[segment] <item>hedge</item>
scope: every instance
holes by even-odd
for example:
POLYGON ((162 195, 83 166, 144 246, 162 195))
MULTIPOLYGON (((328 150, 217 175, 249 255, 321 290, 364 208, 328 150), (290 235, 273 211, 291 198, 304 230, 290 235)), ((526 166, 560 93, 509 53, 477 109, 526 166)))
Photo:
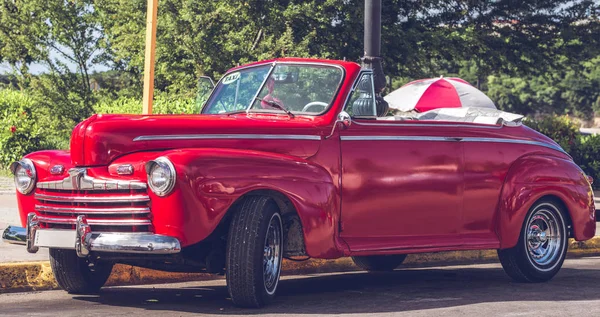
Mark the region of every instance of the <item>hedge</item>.
POLYGON ((525 124, 534 129, 548 136, 554 140, 573 157, 573 159, 582 169, 586 174, 593 177, 595 181, 593 185, 595 189, 600 189, 600 135, 583 135, 579 133, 579 126, 567 116, 548 116, 541 119, 535 120, 525 120, 525 124))
POLYGON ((41 126, 42 120, 37 115, 37 109, 35 100, 25 94, 18 91, 8 90, 0 90, 0 127, 2 127, 0 133, 0 168, 6 169, 10 163, 20 159, 24 154, 42 149, 48 146, 47 139, 41 126))

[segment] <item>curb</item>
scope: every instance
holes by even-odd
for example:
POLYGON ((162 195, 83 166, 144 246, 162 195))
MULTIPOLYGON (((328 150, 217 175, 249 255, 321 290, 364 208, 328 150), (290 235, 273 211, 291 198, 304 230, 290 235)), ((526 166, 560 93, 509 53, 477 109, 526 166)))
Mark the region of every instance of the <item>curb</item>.
MULTIPOLYGON (((0 293, 59 289, 51 270, 49 261, 42 262, 10 263, 0 264, 0 293)), ((222 276, 203 273, 175 273, 159 271, 126 265, 117 264, 113 269, 111 276, 107 282, 107 286, 150 284, 173 282, 222 279, 222 276)), ((408 256, 402 267, 420 267, 498 262, 496 250, 482 250, 480 251, 457 251, 415 254, 408 256)), ((284 275, 309 274, 356 271, 361 270, 354 265, 350 258, 343 258, 335 260, 312 259, 307 261, 299 262, 284 260, 282 268, 284 275)), ((600 256, 600 236, 584 242, 578 242, 571 239, 567 258, 574 258, 590 256, 600 256)))

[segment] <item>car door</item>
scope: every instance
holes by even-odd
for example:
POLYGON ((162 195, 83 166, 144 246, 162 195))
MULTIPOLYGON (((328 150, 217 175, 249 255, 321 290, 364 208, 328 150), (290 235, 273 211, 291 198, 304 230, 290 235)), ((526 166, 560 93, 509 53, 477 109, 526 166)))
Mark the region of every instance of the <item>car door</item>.
POLYGON ((439 124, 435 122, 399 121, 377 119, 373 116, 375 101, 372 89, 372 74, 363 73, 357 82, 345 110, 353 114, 352 122, 340 131, 342 166, 342 195, 341 236, 348 244, 352 252, 363 252, 399 249, 432 249, 460 245, 461 208, 463 191, 463 146, 450 125, 439 124))

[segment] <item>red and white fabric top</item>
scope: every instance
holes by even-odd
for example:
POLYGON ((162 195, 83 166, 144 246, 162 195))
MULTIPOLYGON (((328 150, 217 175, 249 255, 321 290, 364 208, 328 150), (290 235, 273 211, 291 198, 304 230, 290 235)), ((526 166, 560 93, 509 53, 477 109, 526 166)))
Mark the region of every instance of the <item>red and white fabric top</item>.
POLYGON ((495 105, 491 99, 481 91, 474 87, 464 80, 459 78, 447 78, 441 77, 437 78, 424 79, 411 82, 392 92, 384 97, 391 108, 406 112, 414 110, 419 112, 423 112, 440 108, 464 108, 471 107, 496 109, 495 105))

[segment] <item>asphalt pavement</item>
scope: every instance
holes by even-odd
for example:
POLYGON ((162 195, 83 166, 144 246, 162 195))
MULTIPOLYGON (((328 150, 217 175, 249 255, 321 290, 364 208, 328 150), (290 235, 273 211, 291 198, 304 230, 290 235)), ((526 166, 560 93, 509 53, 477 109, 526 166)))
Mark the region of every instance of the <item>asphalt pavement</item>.
POLYGON ((228 297, 224 280, 155 285, 104 288, 99 295, 70 295, 61 291, 0 294, 0 316, 166 316, 212 315, 229 316, 253 315, 270 316, 449 316, 600 316, 600 257, 567 260, 563 268, 553 280, 547 283, 527 284, 514 283, 506 276, 498 264, 459 266, 398 270, 394 272, 374 274, 363 272, 286 277, 280 284, 279 295, 271 305, 262 309, 242 309, 234 307, 228 297))

